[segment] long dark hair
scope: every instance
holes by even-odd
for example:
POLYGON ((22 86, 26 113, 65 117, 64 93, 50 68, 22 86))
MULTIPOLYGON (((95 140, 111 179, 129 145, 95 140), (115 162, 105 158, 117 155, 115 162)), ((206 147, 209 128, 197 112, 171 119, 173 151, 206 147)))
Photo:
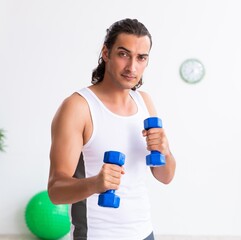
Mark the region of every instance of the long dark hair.
MULTIPOLYGON (((111 25, 109 29, 107 29, 107 33, 105 37, 104 44, 110 52, 115 43, 117 38, 119 34, 123 33, 132 34, 138 36, 138 37, 143 36, 148 36, 150 40, 150 49, 152 45, 152 39, 151 35, 145 26, 140 22, 136 19, 130 19, 129 18, 122 20, 118 21, 111 25)), ((91 83, 93 84, 97 84, 97 83, 102 81, 104 77, 105 69, 105 62, 103 59, 101 53, 100 55, 97 68, 94 69, 92 73, 92 79, 91 83)), ((140 87, 143 84, 142 79, 142 77, 136 86, 131 89, 135 90, 140 87)))

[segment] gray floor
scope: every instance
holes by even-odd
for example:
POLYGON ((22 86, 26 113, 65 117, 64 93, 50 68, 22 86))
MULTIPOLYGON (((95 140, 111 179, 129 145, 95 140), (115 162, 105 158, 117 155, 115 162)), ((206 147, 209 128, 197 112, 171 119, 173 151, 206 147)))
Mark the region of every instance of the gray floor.
MULTIPOLYGON (((156 235, 155 240, 241 240, 241 237, 222 236, 157 236, 156 235)), ((39 238, 32 237, 34 236, 24 235, 0 235, 0 240, 36 240, 39 238)), ((62 240, 68 240, 69 238, 65 237, 67 238, 62 238, 62 240)))

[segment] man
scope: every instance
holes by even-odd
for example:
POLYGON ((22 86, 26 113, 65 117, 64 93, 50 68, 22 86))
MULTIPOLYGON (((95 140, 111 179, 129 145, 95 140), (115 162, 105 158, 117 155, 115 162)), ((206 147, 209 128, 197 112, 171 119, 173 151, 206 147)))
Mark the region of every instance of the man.
POLYGON ((165 157, 166 165, 159 167, 151 167, 152 174, 160 182, 167 184, 172 180, 175 170, 175 160, 170 151, 167 138, 162 128, 153 128, 148 130, 143 130, 143 120, 150 116, 156 116, 156 111, 149 95, 136 89, 142 85, 142 75, 148 64, 149 54, 152 44, 152 37, 144 25, 135 19, 124 19, 113 24, 107 31, 98 65, 92 75, 92 85, 73 94, 64 101, 58 110, 52 122, 52 144, 50 154, 51 161, 48 190, 51 201, 56 204, 73 204, 71 209, 73 228, 73 239, 104 240, 133 240, 154 239, 147 190, 145 185, 146 169, 145 157, 152 150, 160 151, 165 157), (107 208, 98 206, 98 195, 110 189, 116 190, 121 199, 120 208, 107 208), (104 152, 114 150, 124 153, 126 157, 124 166, 103 163, 104 152))

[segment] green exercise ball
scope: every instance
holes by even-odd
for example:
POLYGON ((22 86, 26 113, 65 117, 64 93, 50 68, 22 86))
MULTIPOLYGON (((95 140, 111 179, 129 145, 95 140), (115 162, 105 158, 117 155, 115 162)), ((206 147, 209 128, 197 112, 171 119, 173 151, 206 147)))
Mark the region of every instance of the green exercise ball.
POLYGON ((26 207, 25 214, 25 218, 26 224, 30 231, 39 238, 43 239, 54 240, 58 239, 66 235, 70 230, 70 220, 68 212, 68 205, 54 205, 50 200, 47 191, 42 191, 33 196, 28 203, 26 207))

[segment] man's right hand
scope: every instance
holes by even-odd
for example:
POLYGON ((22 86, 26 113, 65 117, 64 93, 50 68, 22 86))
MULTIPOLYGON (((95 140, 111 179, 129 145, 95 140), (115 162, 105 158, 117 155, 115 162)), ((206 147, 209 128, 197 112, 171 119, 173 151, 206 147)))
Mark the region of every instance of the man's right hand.
POLYGON ((119 166, 115 164, 110 164, 104 163, 98 175, 97 176, 97 191, 98 193, 102 193, 108 190, 117 190, 119 187, 121 181, 121 177, 124 173, 125 174, 123 166, 119 166))

